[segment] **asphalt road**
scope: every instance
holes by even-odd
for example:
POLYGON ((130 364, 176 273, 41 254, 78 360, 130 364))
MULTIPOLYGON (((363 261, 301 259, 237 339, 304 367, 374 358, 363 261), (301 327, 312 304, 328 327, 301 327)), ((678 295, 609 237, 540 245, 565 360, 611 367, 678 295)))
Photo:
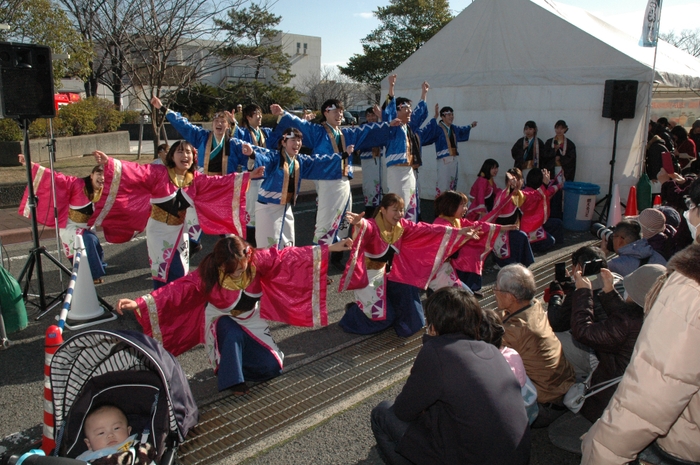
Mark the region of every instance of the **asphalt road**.
MULTIPOLYGON (((40 425, 43 415, 43 392, 44 334, 49 325, 54 324, 58 308, 35 322, 37 311, 30 305, 28 309, 30 324, 26 330, 9 335, 13 345, 0 353, 0 454, 40 436, 40 425)), ((310 463, 321 464, 380 463, 369 427, 369 410, 381 400, 395 397, 402 387, 399 383, 343 413, 338 414, 321 425, 296 437, 250 461, 254 463, 277 464, 310 463)), ((271 324, 272 333, 285 355, 285 365, 288 367, 322 351, 353 340, 356 336, 344 333, 336 324, 343 314, 345 304, 353 299, 352 292, 337 293, 337 284, 341 271, 330 268, 329 274, 334 280, 328 291, 329 327, 318 329, 297 328, 275 323, 271 324)), ((109 265, 104 284, 97 286, 97 293, 111 304, 124 297, 134 298, 149 292, 152 288, 147 258, 145 237, 141 236, 125 244, 104 244, 106 260, 109 265)), ((179 360, 188 376, 194 394, 200 405, 218 396, 215 378, 202 347, 198 347, 180 356, 179 360)), ((573 464, 579 461, 578 456, 558 450, 550 443, 545 430, 536 430, 533 436, 532 464, 573 464)), ((298 246, 311 244, 316 205, 305 202, 295 208, 298 246)), ((31 243, 11 245, 2 251, 4 264, 16 278, 22 270, 31 243)), ((45 259, 44 279, 49 293, 57 293, 66 286, 67 278, 60 282, 58 270, 45 259)), ((141 330, 133 315, 127 315, 114 321, 101 324, 98 328, 141 330)), ((203 240, 204 250, 192 258, 192 267, 196 266, 204 255, 210 251, 218 237, 206 236, 203 240)), ((422 202, 425 219, 432 219, 432 202, 422 202)), ((51 252, 56 250, 55 239, 42 242, 51 252)), ((355 204, 354 211, 362 211, 362 205, 355 204)), ((36 278, 30 288, 36 289, 36 278)), ((69 337, 72 331, 67 331, 64 337, 69 337)))

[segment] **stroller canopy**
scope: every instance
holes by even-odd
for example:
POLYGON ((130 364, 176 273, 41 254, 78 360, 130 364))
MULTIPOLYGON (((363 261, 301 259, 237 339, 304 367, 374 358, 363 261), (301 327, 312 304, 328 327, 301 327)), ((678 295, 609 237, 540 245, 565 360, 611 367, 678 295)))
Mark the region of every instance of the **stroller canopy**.
POLYGON ((169 414, 170 431, 177 432, 179 442, 183 442, 189 430, 196 425, 198 418, 198 410, 185 375, 177 360, 153 339, 141 333, 130 331, 90 330, 73 336, 63 343, 53 356, 50 367, 50 375, 53 397, 56 442, 61 442, 59 438, 70 410, 86 383, 93 378, 112 372, 145 371, 157 373, 166 389, 169 414))

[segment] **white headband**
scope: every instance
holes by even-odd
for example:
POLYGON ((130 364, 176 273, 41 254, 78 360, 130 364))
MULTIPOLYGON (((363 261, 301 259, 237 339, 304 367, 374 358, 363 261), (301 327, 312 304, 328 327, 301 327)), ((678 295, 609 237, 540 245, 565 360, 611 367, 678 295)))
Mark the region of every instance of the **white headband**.
POLYGON ((331 105, 324 110, 325 111, 329 111, 337 109, 338 108, 334 105, 336 104, 333 104, 331 105))

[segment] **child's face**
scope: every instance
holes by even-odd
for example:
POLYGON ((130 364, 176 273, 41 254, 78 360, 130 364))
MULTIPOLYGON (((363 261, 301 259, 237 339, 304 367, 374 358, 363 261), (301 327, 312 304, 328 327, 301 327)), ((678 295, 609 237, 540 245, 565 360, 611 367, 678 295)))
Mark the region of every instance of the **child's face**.
POLYGON ((88 416, 85 423, 85 441, 89 449, 93 451, 115 446, 125 441, 129 436, 131 429, 124 414, 118 409, 109 407, 98 411, 88 416))

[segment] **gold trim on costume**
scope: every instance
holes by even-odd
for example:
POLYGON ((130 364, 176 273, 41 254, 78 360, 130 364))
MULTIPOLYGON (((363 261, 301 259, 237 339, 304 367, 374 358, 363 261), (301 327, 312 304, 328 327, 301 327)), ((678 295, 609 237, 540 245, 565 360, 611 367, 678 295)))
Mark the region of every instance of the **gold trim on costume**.
POLYGON ((69 219, 76 223, 84 223, 86 224, 89 220, 91 216, 91 215, 86 214, 74 209, 69 209, 68 216, 69 219))
POLYGON ((235 278, 230 275, 225 274, 223 270, 219 268, 219 285, 224 289, 232 291, 238 291, 246 289, 254 279, 256 272, 255 265, 249 264, 250 273, 243 272, 239 278, 235 278))
POLYGON ((391 245, 400 239, 405 229, 398 223, 393 227, 391 229, 387 226, 381 213, 375 217, 375 221, 379 228, 381 236, 383 241, 391 245))
POLYGON ((154 299, 151 294, 147 294, 141 298, 143 298, 147 305, 149 320, 151 324, 152 332, 152 337, 158 341, 162 343, 162 335, 161 330, 159 324, 157 307, 154 299))
POLYGON ((179 211, 177 216, 170 213, 164 210, 157 205, 152 205, 150 217, 155 220, 172 226, 176 226, 184 224, 186 215, 186 210, 179 211))
POLYGON ((103 208, 94 224, 95 227, 99 226, 105 218, 111 209, 116 199, 122 175, 122 164, 120 160, 116 159, 112 159, 113 174, 108 195, 103 208))
POLYGON ((321 269, 323 254, 322 246, 312 246, 313 260, 313 280, 312 303, 312 316, 313 326, 317 327, 322 325, 321 316, 321 269))
POLYGON ((168 173, 170 180, 176 187, 181 188, 187 187, 191 185, 194 177, 193 173, 188 171, 187 171, 180 181, 179 175, 177 175, 174 168, 168 168, 168 173))

